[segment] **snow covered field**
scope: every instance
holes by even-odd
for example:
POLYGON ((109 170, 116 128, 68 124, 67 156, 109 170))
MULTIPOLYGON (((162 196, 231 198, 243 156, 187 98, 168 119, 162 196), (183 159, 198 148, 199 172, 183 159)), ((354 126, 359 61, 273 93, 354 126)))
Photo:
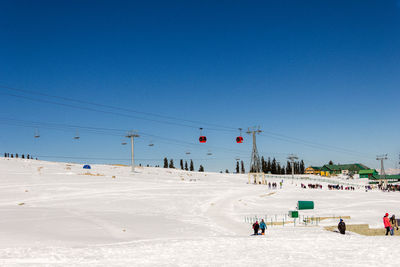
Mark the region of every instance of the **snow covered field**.
MULTIPOLYGON (((283 189, 269 190, 266 186, 247 184, 247 175, 207 173, 196 173, 158 168, 138 168, 136 173, 132 175, 129 167, 105 165, 93 165, 90 171, 82 169, 82 165, 29 160, 0 158, 0 266, 284 266, 399 266, 400 259, 396 249, 400 244, 400 238, 380 236, 369 237, 351 233, 345 236, 324 230, 323 225, 337 225, 337 220, 322 221, 319 225, 301 225, 269 226, 265 236, 251 236, 251 225, 245 222, 245 217, 264 216, 281 220, 288 211, 294 209, 298 200, 315 200, 315 210, 300 213, 309 216, 351 216, 347 224, 369 223, 371 227, 382 227, 382 218, 385 212, 400 215, 400 193, 366 192, 361 189, 354 191, 328 191, 325 183, 323 190, 313 189, 301 189, 299 181, 284 180, 283 189)), ((272 178, 267 181, 281 181, 272 178)))

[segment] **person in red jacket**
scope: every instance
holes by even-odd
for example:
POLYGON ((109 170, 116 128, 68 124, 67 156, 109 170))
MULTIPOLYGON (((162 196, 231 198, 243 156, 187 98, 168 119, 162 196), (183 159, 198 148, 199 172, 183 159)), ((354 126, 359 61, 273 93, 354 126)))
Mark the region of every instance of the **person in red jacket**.
POLYGON ((390 221, 388 216, 390 215, 387 212, 383 218, 384 227, 386 228, 386 235, 388 235, 390 231, 391 226, 390 221))

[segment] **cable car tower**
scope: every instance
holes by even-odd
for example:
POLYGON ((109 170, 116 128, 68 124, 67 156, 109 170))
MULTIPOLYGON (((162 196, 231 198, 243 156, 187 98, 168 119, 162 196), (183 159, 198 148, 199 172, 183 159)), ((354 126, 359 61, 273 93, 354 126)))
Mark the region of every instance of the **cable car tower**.
POLYGON ((380 180, 381 184, 382 182, 386 184, 384 185, 387 185, 387 180, 385 179, 386 177, 384 167, 384 160, 387 160, 388 159, 387 155, 389 154, 385 154, 381 155, 377 155, 376 160, 379 160, 381 162, 381 166, 380 177, 382 178, 383 176, 383 182, 382 179, 380 180))
POLYGON ((135 137, 139 137, 139 135, 135 133, 137 132, 135 131, 129 131, 126 137, 126 138, 130 138, 131 140, 131 171, 133 172, 135 171, 134 156, 134 139, 135 137))
POLYGON ((250 168, 250 172, 259 173, 261 170, 261 163, 257 148, 256 141, 256 134, 258 134, 262 132, 260 129, 260 127, 252 127, 252 129, 248 128, 247 134, 252 134, 253 138, 253 145, 251 159, 250 168))
POLYGON ((261 167, 261 163, 257 148, 256 141, 256 134, 259 134, 263 131, 261 131, 259 126, 257 127, 248 128, 247 134, 251 134, 253 138, 253 145, 249 173, 249 184, 250 182, 250 175, 253 174, 254 178, 254 183, 257 183, 257 179, 259 175, 262 175, 263 181, 261 182, 265 183, 265 175, 266 174, 262 173, 261 167))

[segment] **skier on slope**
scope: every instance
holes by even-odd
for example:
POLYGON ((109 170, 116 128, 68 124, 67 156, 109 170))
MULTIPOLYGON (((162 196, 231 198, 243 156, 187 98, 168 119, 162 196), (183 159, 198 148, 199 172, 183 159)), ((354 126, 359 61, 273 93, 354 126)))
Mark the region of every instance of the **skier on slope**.
POLYGON ((258 221, 257 221, 253 224, 254 234, 254 235, 258 235, 259 227, 258 221))
POLYGON ((265 235, 266 224, 265 223, 263 218, 262 220, 259 226, 260 226, 261 231, 262 233, 260 234, 265 235))
POLYGON ((385 226, 386 231, 386 235, 388 235, 390 231, 391 226, 390 221, 388 216, 390 215, 387 212, 383 218, 384 228, 385 226))
POLYGON ((344 235, 346 230, 346 226, 343 220, 344 219, 340 219, 340 221, 338 225, 338 229, 340 233, 344 235))

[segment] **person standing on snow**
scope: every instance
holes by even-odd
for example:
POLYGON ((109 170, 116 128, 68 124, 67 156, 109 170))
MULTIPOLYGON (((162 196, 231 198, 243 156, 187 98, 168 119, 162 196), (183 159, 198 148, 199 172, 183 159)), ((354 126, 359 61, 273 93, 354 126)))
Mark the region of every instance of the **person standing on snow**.
POLYGON ((394 214, 393 214, 390 219, 390 222, 393 228, 396 228, 396 230, 400 229, 398 228, 398 224, 397 219, 396 219, 394 214))
POLYGON ((340 233, 344 235, 346 230, 346 226, 343 220, 344 219, 340 219, 340 221, 338 225, 338 229, 340 233))
POLYGON ((262 233, 260 234, 265 235, 266 224, 265 223, 263 218, 262 220, 259 226, 260 226, 260 228, 262 232, 262 233))
POLYGON ((254 234, 254 235, 258 235, 259 227, 258 221, 257 221, 253 224, 254 234))
POLYGON ((384 235, 388 235, 390 231, 391 226, 390 221, 388 217, 389 214, 387 212, 383 218, 383 221, 385 229, 386 229, 386 234, 384 235))

